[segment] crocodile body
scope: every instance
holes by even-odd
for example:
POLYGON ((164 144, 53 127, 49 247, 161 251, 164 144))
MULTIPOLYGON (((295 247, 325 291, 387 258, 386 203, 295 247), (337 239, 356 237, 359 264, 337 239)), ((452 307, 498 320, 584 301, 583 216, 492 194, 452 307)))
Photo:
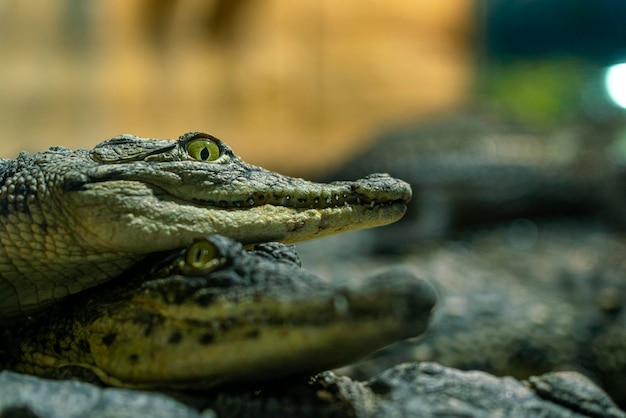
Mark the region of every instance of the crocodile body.
POLYGON ((140 265, 136 271, 56 304, 34 319, 25 319, 4 331, 4 368, 49 377, 65 378, 73 376, 99 380, 109 385, 139 387, 209 387, 228 382, 247 382, 271 379, 289 375, 313 373, 350 362, 397 340, 418 335, 424 331, 435 302, 435 292, 429 284, 402 270, 391 270, 357 286, 344 286, 327 282, 301 268, 294 248, 277 243, 258 244, 252 252, 245 251, 241 244, 222 236, 214 235, 197 241, 181 254, 157 255, 166 262, 154 272, 140 265))
POLYGON ((32 155, 22 153, 14 160, 0 160, 0 319, 31 311, 115 277, 149 253, 181 248, 191 243, 193 239, 211 233, 223 234, 245 244, 271 241, 294 242, 348 230, 386 224, 397 220, 404 214, 411 192, 408 184, 385 175, 372 175, 358 181, 321 184, 285 176, 245 163, 219 140, 207 134, 188 133, 177 141, 147 139, 124 135, 102 142, 93 149, 73 151, 58 147, 32 155))

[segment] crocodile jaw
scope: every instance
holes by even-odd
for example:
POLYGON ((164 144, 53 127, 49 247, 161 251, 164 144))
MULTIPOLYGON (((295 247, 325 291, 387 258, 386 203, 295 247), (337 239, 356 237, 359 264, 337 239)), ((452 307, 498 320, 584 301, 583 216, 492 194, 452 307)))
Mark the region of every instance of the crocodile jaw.
POLYGON ((245 244, 272 241, 291 243, 347 231, 384 225, 397 221, 404 215, 410 191, 408 184, 391 178, 384 178, 393 180, 403 191, 400 196, 392 195, 396 199, 385 201, 361 200, 360 203, 343 201, 339 204, 332 203, 327 207, 291 207, 269 203, 246 208, 220 208, 182 200, 167 194, 163 196, 163 191, 147 184, 138 182, 122 181, 89 184, 88 189, 67 196, 76 200, 71 203, 73 218, 82 225, 81 239, 96 247, 104 247, 111 251, 146 253, 173 249, 188 245, 196 238, 213 233, 222 234, 245 244), (118 189, 113 194, 112 188, 118 189))
POLYGON ((101 316, 82 331, 88 340, 99 377, 107 383, 120 386, 145 387, 205 388, 229 382, 264 380, 295 374, 312 373, 346 364, 398 340, 416 336, 424 332, 436 301, 434 287, 404 270, 391 270, 368 278, 359 287, 338 289, 310 289, 304 294, 292 294, 286 289, 274 294, 263 292, 245 296, 226 290, 208 306, 201 306, 191 300, 180 304, 164 304, 147 293, 136 295, 132 302, 108 308, 110 314, 101 316), (146 332, 146 323, 131 320, 136 316, 135 306, 146 307, 142 312, 143 318, 150 318, 151 328, 146 332), (113 333, 118 335, 110 346, 102 346, 102 336, 113 333), (174 330, 182 337, 174 344, 168 343, 174 330), (138 353, 130 360, 130 353, 138 353), (137 346, 144 347, 139 353, 137 346))

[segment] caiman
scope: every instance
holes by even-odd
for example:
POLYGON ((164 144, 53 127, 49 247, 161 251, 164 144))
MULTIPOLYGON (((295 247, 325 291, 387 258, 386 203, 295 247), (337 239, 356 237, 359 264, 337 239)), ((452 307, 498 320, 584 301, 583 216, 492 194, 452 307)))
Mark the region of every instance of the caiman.
POLYGON ((190 132, 175 140, 146 139, 124 134, 105 141, 92 148, 74 151, 59 147, 31 155, 23 152, 14 160, 0 159, 0 320, 37 309, 117 276, 148 254, 185 247, 196 238, 213 233, 222 234, 245 244, 275 241, 290 243, 350 230, 388 224, 402 217, 412 193, 408 184, 384 174, 374 174, 357 181, 322 184, 285 176, 245 163, 224 143, 209 134, 190 132))
POLYGON ((230 382, 246 382, 316 372, 352 361, 392 342, 421 334, 425 329, 436 299, 433 287, 403 269, 393 269, 375 276, 361 285, 351 286, 325 281, 301 268, 294 247, 276 243, 257 244, 252 251, 245 250, 241 244, 223 236, 213 235, 198 240, 185 250, 152 256, 162 261, 154 268, 155 260, 146 260, 125 275, 92 289, 73 295, 30 318, 22 319, 4 330, 5 368, 48 377, 79 377, 89 380, 97 379, 109 385, 132 387, 204 388, 230 382))

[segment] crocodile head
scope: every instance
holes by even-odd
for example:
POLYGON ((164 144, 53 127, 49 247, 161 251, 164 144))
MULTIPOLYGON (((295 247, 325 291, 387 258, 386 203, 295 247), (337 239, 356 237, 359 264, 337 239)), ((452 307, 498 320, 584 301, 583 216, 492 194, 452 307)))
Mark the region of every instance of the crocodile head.
POLYGON ((13 370, 50 377, 65 378, 77 376, 118 386, 143 387, 170 387, 198 389, 230 382, 248 382, 317 372, 353 361, 397 340, 417 336, 425 330, 436 300, 434 288, 405 269, 397 268, 371 277, 342 283, 327 281, 301 268, 293 247, 275 243, 258 244, 252 252, 243 250, 242 245, 225 237, 213 235, 198 240, 184 251, 160 255, 161 267, 151 270, 152 261, 148 259, 137 275, 131 272, 98 288, 88 290, 56 305, 35 321, 24 321, 9 332, 11 344, 8 365, 13 370))
POLYGON ((404 213, 412 192, 408 184, 384 174, 374 174, 358 181, 322 184, 286 176, 245 163, 224 143, 206 133, 188 133, 177 141, 147 140, 129 136, 121 136, 101 143, 90 152, 90 156, 97 164, 82 173, 77 173, 77 178, 63 194, 68 206, 94 236, 124 250, 151 252, 185 246, 194 238, 211 233, 223 234, 245 244, 272 241, 290 243, 345 231, 387 224, 398 220, 404 213))
POLYGON ((409 184, 382 174, 375 174, 358 181, 321 184, 286 176, 244 163, 228 146, 210 135, 195 132, 183 135, 179 140, 156 140, 123 135, 102 142, 93 149, 73 151, 58 147, 32 155, 23 153, 14 160, 1 160, 0 169, 0 317, 30 310, 115 277, 148 253, 180 248, 207 234, 218 233, 247 244, 274 240, 289 243, 339 232, 391 223, 404 214, 411 192, 409 184))

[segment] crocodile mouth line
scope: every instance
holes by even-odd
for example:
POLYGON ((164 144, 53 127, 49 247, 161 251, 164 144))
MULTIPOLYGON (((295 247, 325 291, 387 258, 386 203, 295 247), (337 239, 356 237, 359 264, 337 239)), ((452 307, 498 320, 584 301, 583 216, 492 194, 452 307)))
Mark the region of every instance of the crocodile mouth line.
POLYGON ((202 199, 197 198, 191 199, 192 202, 205 207, 213 207, 223 209, 244 209, 258 207, 266 205, 296 209, 338 209, 344 207, 349 207, 360 206, 370 209, 404 205, 408 204, 406 199, 392 199, 388 200, 378 199, 367 199, 362 197, 336 193, 329 196, 323 197, 303 198, 293 197, 289 194, 282 197, 278 195, 269 196, 261 195, 253 196, 243 199, 228 200, 202 199))

